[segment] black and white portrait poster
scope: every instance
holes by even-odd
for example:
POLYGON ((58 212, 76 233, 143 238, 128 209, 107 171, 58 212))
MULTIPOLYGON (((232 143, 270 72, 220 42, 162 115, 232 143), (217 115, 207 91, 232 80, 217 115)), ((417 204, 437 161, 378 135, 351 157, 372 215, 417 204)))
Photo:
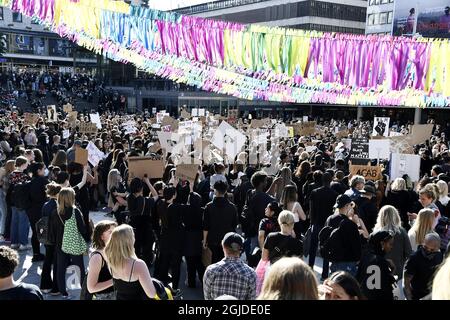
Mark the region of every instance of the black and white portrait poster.
POLYGON ((388 117, 374 117, 374 125, 373 129, 372 136, 380 136, 389 137, 389 128, 390 118, 388 117))

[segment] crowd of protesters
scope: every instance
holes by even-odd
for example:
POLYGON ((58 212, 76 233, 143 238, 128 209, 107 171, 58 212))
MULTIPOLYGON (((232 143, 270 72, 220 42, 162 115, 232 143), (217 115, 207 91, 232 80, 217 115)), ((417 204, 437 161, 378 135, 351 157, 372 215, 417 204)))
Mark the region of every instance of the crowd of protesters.
MULTIPOLYGON (((349 173, 349 151, 333 134, 333 126, 343 125, 354 131, 348 137, 369 136, 371 124, 354 121, 323 122, 318 124, 331 129, 325 133, 281 139, 278 143, 279 154, 275 165, 249 164, 249 149, 242 150, 233 164, 217 161, 200 165, 195 179, 190 181, 176 176, 177 167, 168 153, 151 149, 158 138, 148 115, 134 115, 137 132, 127 134, 120 124, 131 119, 106 112, 102 114, 102 130, 89 137, 78 132, 78 125, 71 128, 64 113, 59 109, 60 122, 50 122, 43 116, 34 124, 25 125, 23 116, 19 114, 14 122, 4 116, 1 122, 0 149, 2 164, 0 172, 0 235, 7 245, 0 247, 0 299, 41 299, 47 294, 70 299, 65 280, 66 268, 72 264, 81 268, 82 298, 127 300, 168 298, 179 295, 183 260, 187 267, 187 287, 202 285, 205 299, 352 299, 448 299, 450 295, 448 246, 450 207, 449 188, 450 176, 449 127, 435 126, 429 140, 413 148, 421 155, 420 181, 413 183, 407 175, 392 181, 387 176, 389 166, 383 161, 383 177, 373 182, 349 173), (163 178, 148 177, 128 179, 128 156, 162 156, 166 164, 163 178), (17 251, 33 251, 33 263, 43 263, 40 288, 14 281, 13 274, 18 262, 17 251), (78 149, 87 147, 90 140, 106 155, 97 166, 79 164, 75 160, 78 149), (112 213, 94 226, 89 217, 90 212, 106 206, 112 213), (314 269, 318 253, 323 260, 321 276, 316 276, 314 269), (87 276, 83 257, 89 245, 91 249, 87 276), (63 131, 69 129, 70 136, 63 139, 63 131), (306 150, 312 143, 316 148, 306 150)), ((8 82, 25 87, 36 82, 48 89, 56 89, 61 84, 69 86, 75 78, 17 76, 8 82)), ((405 128, 398 125, 395 130, 402 132, 405 128)))

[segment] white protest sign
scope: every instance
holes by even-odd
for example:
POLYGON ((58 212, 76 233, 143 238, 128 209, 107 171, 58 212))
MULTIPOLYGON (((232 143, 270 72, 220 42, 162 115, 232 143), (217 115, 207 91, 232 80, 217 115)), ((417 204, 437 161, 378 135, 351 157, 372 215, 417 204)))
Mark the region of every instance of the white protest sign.
POLYGON ((176 133, 159 131, 161 132, 158 132, 158 137, 160 142, 161 148, 166 150, 166 152, 173 153, 173 152, 177 151, 177 149, 174 151, 174 149, 179 143, 180 139, 180 135, 176 133))
POLYGON ((98 149, 95 144, 91 141, 90 141, 86 149, 88 152, 88 160, 94 167, 98 165, 99 162, 105 158, 105 154, 98 149))
POLYGON ((373 139, 369 140, 369 158, 372 159, 389 159, 390 153, 390 140, 388 139, 373 139))
POLYGON ((96 114, 90 114, 90 118, 92 123, 95 123, 98 129, 102 129, 102 127, 99 113, 94 113, 96 114))
POLYGON ((198 117, 199 115, 199 109, 195 108, 193 108, 191 112, 191 116, 194 117, 198 117))
POLYGON ((67 130, 63 130, 62 135, 63 139, 65 139, 69 138, 70 134, 70 131, 66 129, 67 130))
POLYGON ((303 116, 302 119, 303 122, 308 122, 309 121, 309 117, 307 116, 303 116))
POLYGON ((380 136, 389 137, 389 126, 390 118, 388 117, 375 117, 374 120, 374 124, 373 129, 372 136, 380 136))
POLYGON ((389 133, 389 137, 391 137, 402 136, 403 134, 399 132, 392 131, 389 133))
POLYGON ((198 116, 201 117, 206 115, 206 110, 204 109, 198 109, 198 116))
POLYGON ((240 132, 223 120, 215 132, 212 138, 211 143, 215 146, 221 150, 225 150, 225 153, 230 163, 234 163, 234 159, 236 155, 240 152, 246 141, 246 137, 240 132))
POLYGON ((420 177, 420 156, 418 155, 404 154, 394 153, 391 155, 390 168, 390 179, 393 180, 396 178, 400 178, 406 174, 410 177, 411 181, 415 182, 419 181, 420 177))

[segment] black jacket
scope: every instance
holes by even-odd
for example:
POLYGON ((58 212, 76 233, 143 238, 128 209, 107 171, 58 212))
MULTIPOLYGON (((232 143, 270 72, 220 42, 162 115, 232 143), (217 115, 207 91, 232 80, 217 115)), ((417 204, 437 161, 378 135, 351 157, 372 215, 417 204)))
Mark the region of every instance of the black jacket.
POLYGON ((333 190, 329 187, 324 186, 319 188, 312 191, 310 197, 310 215, 311 223, 317 225, 324 226, 327 218, 333 214, 333 207, 336 201, 338 194, 333 190))
POLYGON ((30 197, 31 207, 27 210, 29 214, 36 217, 40 217, 42 213, 42 208, 47 200, 46 191, 46 185, 50 182, 44 177, 36 177, 31 180, 30 185, 30 197))
POLYGON ((345 192, 348 188, 342 181, 333 181, 331 184, 331 189, 332 189, 339 194, 344 194, 345 192))
MULTIPOLYGON (((65 212, 63 216, 58 216, 57 210, 53 211, 49 218, 49 230, 50 238, 55 245, 57 250, 61 250, 62 243, 64 231, 64 223, 72 217, 73 212, 72 208, 66 208, 65 212)), ((74 211, 76 215, 76 220, 78 229, 80 233, 87 242, 90 240, 89 237, 88 230, 84 222, 83 215, 79 209, 75 209, 74 211)))
POLYGON ((238 223, 238 218, 236 206, 227 199, 222 197, 215 197, 211 202, 206 205, 203 218, 203 230, 208 231, 207 242, 210 245, 216 246, 220 245, 225 234, 229 232, 234 232, 238 223))
POLYGON ((371 233, 376 223, 377 218, 378 214, 378 210, 376 206, 373 202, 373 201, 361 196, 355 202, 357 206, 358 215, 363 221, 369 233, 371 233))
POLYGON ((405 227, 409 228, 409 219, 407 213, 409 209, 411 206, 411 200, 410 195, 407 190, 395 191, 389 190, 387 194, 386 203, 387 205, 391 205, 395 207, 399 212, 403 227, 405 227))
POLYGON ((357 277, 358 282, 361 284, 361 288, 368 300, 393 300, 393 284, 395 283, 395 279, 393 276, 391 268, 388 262, 383 256, 377 255, 372 252, 368 252, 361 260, 358 268, 357 277), (374 273, 379 270, 379 271, 379 287, 370 288, 368 285, 372 284, 372 282, 368 279, 378 275, 374 273), (380 269, 373 269, 375 265, 380 269))
POLYGON ((358 226, 347 217, 338 213, 333 215, 328 218, 326 222, 326 226, 332 227, 333 229, 340 228, 339 235, 339 244, 332 246, 337 250, 332 253, 335 258, 333 262, 355 262, 360 260, 361 256, 362 247, 359 233, 358 226))

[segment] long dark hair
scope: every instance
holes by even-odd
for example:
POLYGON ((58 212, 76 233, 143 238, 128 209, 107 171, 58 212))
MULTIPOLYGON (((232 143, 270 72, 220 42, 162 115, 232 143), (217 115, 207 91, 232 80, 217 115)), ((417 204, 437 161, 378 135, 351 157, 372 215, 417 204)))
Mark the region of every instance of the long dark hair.
POLYGON ((366 300, 366 299, 362 292, 360 285, 356 279, 350 274, 344 271, 338 271, 334 273, 327 279, 327 280, 332 282, 342 287, 344 290, 350 297, 355 298, 355 296, 359 300, 366 300))

